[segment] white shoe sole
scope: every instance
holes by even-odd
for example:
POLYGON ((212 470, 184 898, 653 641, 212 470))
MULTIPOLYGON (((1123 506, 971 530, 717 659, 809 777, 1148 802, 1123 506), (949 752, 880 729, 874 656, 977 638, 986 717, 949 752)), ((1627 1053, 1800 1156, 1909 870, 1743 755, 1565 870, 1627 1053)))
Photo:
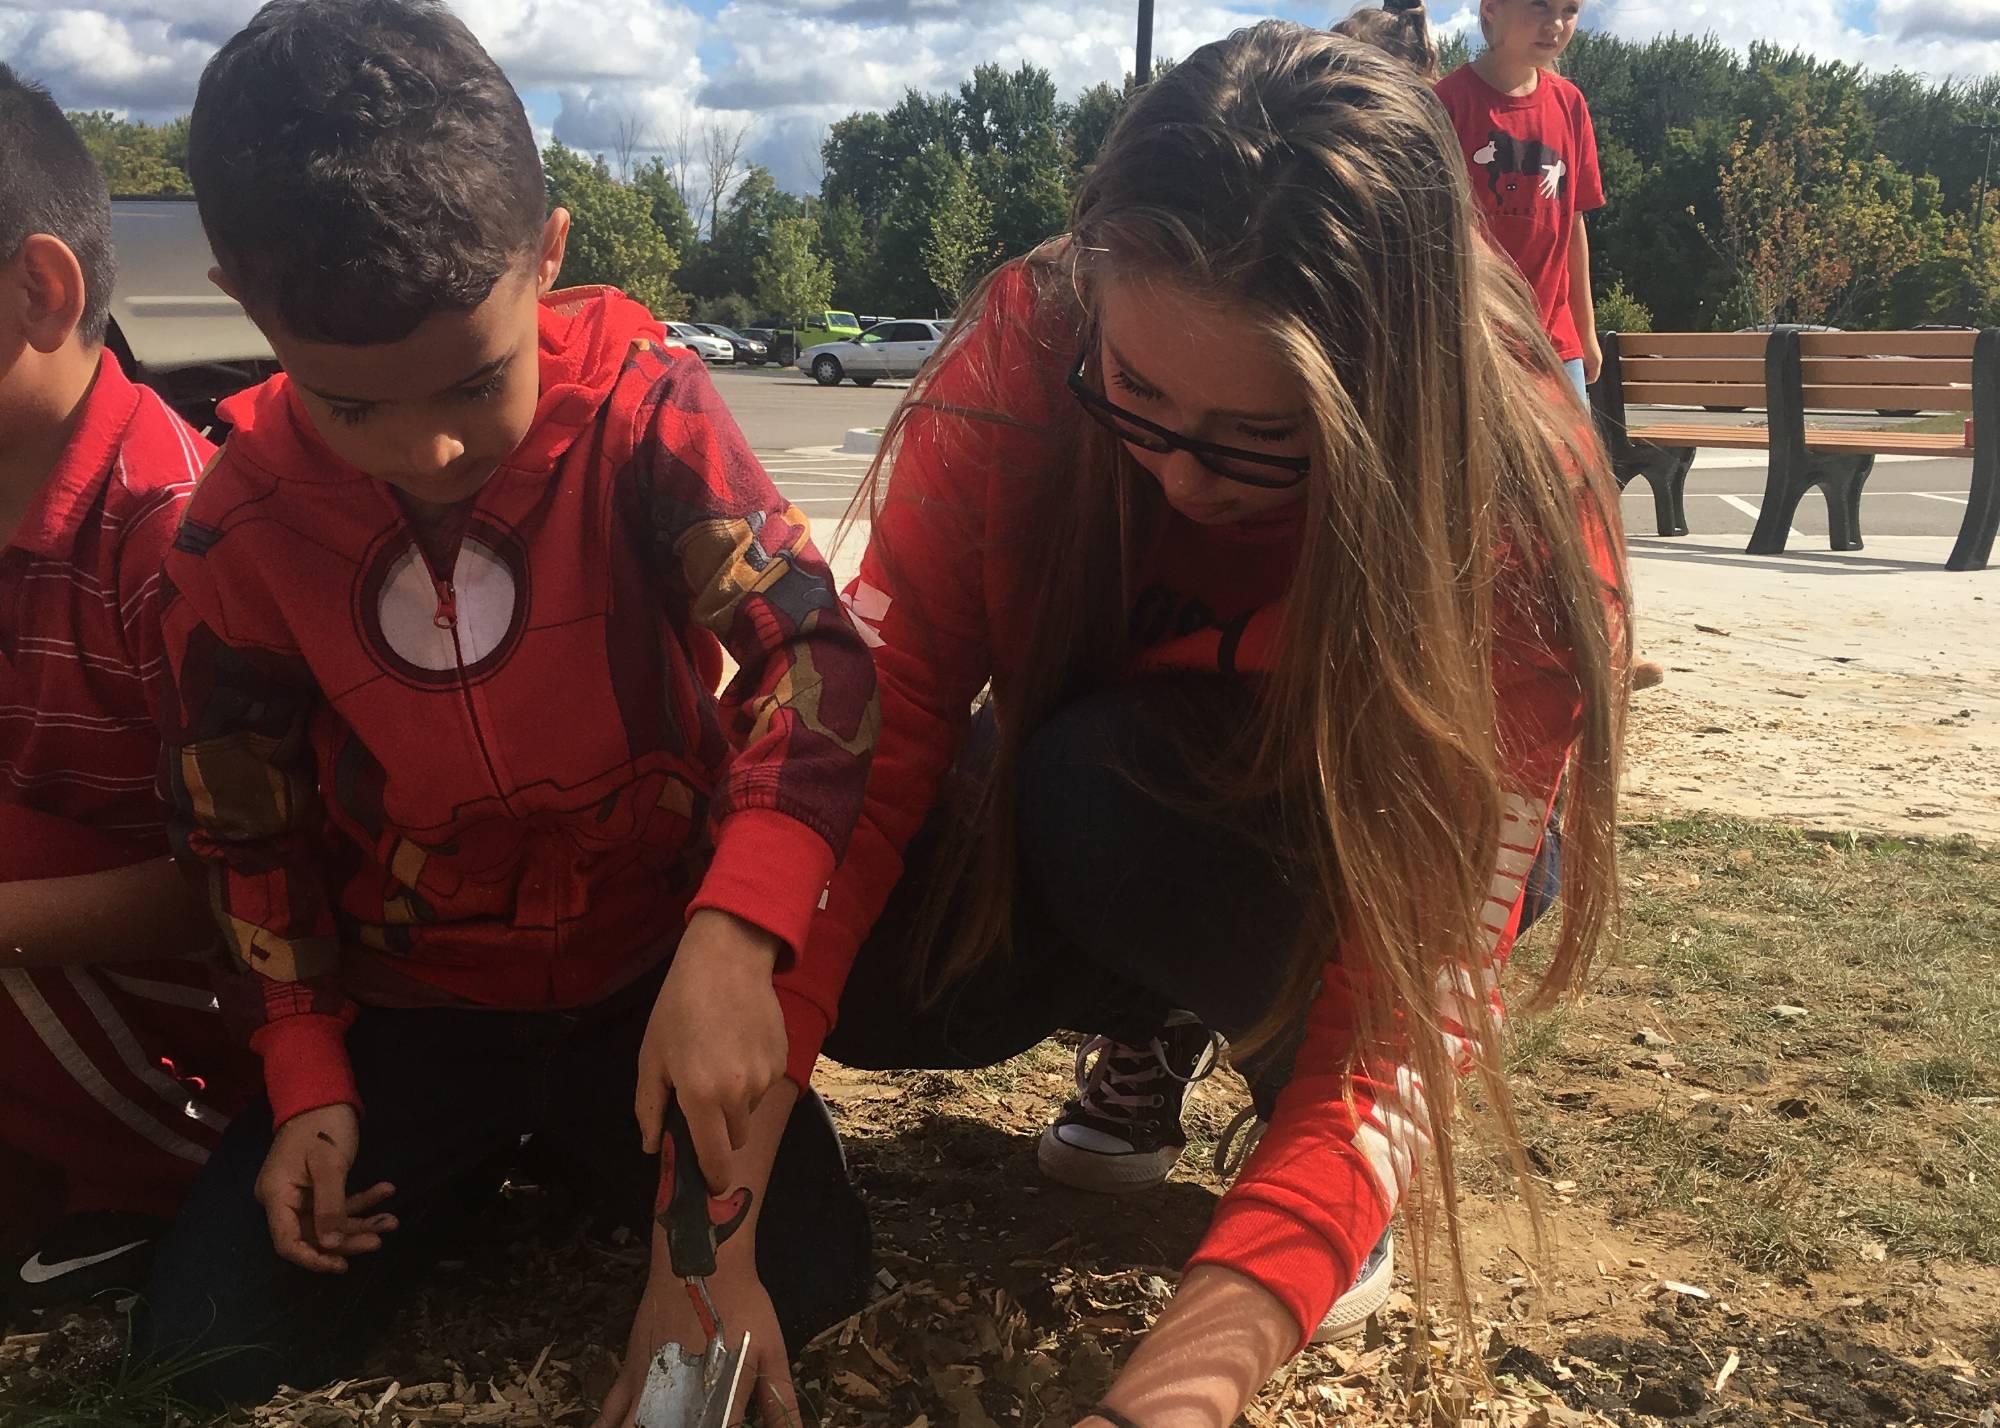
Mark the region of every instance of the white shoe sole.
POLYGON ((1088 1192, 1113 1195, 1143 1191, 1163 1184, 1182 1155, 1182 1147, 1165 1147, 1155 1152, 1135 1152, 1119 1155, 1084 1150, 1059 1138, 1055 1125, 1045 1128, 1038 1142, 1037 1161, 1043 1176, 1060 1184, 1088 1192))
POLYGON ((1343 1341, 1359 1334, 1368 1319, 1383 1307, 1391 1293, 1394 1267, 1394 1249, 1392 1240, 1379 1265, 1338 1299, 1312 1335, 1312 1343, 1323 1345, 1343 1341))

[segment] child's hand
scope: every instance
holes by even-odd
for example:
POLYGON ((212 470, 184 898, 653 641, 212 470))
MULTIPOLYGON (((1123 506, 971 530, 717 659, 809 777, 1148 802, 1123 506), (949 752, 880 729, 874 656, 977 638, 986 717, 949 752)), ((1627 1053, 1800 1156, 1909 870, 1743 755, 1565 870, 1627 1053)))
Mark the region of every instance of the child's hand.
POLYGON ((746 1143, 753 1113, 765 1094, 785 1076, 788 1042, 780 1006, 771 979, 781 943, 774 936, 731 915, 705 908, 691 918, 657 999, 640 1052, 635 1107, 645 1151, 658 1153, 668 1096, 678 1094, 708 1185, 719 1195, 741 1180, 732 1171, 734 1152, 746 1143))
POLYGON ((346 1192, 347 1176, 359 1147, 359 1118, 354 1106, 334 1105, 302 1113, 280 1126, 256 1183, 255 1195, 266 1211, 273 1247, 280 1257, 313 1271, 339 1273, 347 1269, 347 1257, 380 1248, 382 1235, 397 1228, 394 1215, 371 1213, 395 1191, 384 1182, 350 1198, 346 1192))
MULTIPOLYGON (((764 1425, 797 1425, 800 1420, 785 1344, 768 1294, 754 1269, 754 1241, 746 1231, 725 1245, 719 1255, 717 1273, 706 1281, 732 1349, 748 1331, 750 1343, 730 1424, 740 1424, 750 1417, 764 1425)), ((651 1274, 633 1323, 621 1372, 608 1393, 592 1428, 632 1428, 650 1364, 661 1344, 678 1342, 689 1354, 700 1354, 706 1341, 692 1307, 685 1282, 672 1274, 661 1233, 656 1231, 651 1274)))

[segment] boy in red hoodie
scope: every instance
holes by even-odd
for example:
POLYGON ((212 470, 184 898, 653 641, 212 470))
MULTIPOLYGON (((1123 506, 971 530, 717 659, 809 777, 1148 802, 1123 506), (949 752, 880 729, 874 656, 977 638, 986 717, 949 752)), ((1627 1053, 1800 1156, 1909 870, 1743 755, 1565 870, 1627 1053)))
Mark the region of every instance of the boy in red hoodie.
POLYGON ((153 780, 160 745, 148 683, 161 658, 158 566, 209 446, 148 390, 131 384, 105 345, 114 272, 106 182, 50 94, 0 65, 0 1249, 0 1317, 139 1285, 146 1257, 252 1078, 217 1015, 202 956, 214 931, 172 866, 153 780))
MULTIPOLYGON (((712 1187, 750 1186, 763 1215, 727 1244, 711 1288, 733 1335, 749 1330, 759 1372, 790 1408, 780 1320, 793 1337, 838 1313, 866 1270, 830 1124, 813 1103, 799 1104, 843 969, 797 955, 860 806, 877 719, 872 666, 804 526, 750 454, 697 359, 670 351, 653 316, 613 290, 555 292, 569 215, 546 212, 541 169, 521 101, 472 35, 436 0, 273 0, 208 65, 191 118, 189 167, 222 284, 263 329, 286 372, 224 408, 235 431, 199 486, 165 566, 171 700, 163 765, 181 857, 199 868, 238 971, 224 995, 262 1058, 266 1091, 227 1136, 158 1259, 138 1342, 146 1354, 256 1345, 202 1368, 183 1387, 202 1398, 249 1398, 339 1372, 397 1269, 434 1242, 483 1172, 532 1135, 576 1171, 602 1214, 645 1224, 666 1097, 677 1094, 712 1187), (811 1283, 771 1240, 817 1234, 811 1283), (719 702, 712 692, 724 647, 739 669, 719 702), (783 1137, 787 1172, 766 1187, 783 1137)), ((630 1396, 658 1342, 703 1339, 659 1234, 616 1410, 630 1396)))

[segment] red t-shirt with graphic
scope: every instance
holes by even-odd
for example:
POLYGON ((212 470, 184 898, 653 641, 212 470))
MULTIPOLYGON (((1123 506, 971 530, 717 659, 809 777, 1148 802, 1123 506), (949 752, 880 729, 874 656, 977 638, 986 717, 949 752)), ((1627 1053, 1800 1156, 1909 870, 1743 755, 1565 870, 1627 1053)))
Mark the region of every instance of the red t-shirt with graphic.
POLYGON ((1543 70, 1533 93, 1517 96, 1501 93, 1467 63, 1443 79, 1435 89, 1459 135, 1477 204, 1495 241, 1516 263, 1532 288, 1544 328, 1564 361, 1583 355, 1570 306, 1570 242, 1576 216, 1604 206, 1594 128, 1581 90, 1561 76, 1543 70))

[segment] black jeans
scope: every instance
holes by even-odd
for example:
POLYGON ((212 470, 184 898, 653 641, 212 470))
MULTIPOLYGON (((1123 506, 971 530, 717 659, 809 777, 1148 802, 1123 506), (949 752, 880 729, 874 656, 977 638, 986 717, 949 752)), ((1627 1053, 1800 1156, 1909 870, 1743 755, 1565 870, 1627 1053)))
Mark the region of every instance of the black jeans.
MULTIPOLYGON (((350 1190, 388 1180, 397 1190, 385 1207, 401 1221, 378 1252, 356 1257, 344 1275, 314 1274, 277 1258, 253 1186, 272 1141, 269 1104, 260 1098, 233 1121, 158 1251, 133 1331, 135 1354, 144 1361, 180 1362, 218 1350, 224 1354, 177 1379, 176 1392, 203 1405, 262 1400, 282 1381, 303 1387, 348 1373, 415 1273, 435 1260, 469 1213, 497 1188, 524 1137, 532 1137, 540 1161, 565 1174, 598 1221, 648 1234, 658 1175, 658 1160, 642 1152, 631 1103, 639 1048, 662 974, 656 972, 595 1006, 575 1012, 363 1008, 346 1040, 365 1111, 350 1190)), ((830 1123, 816 1100, 802 1099, 786 1130, 760 1219, 757 1264, 793 1348, 864 1302, 870 1269, 866 1213, 846 1178, 830 1123)))
MULTIPOLYGON (((862 1069, 957 1069, 999 1064, 1060 1030, 1106 1035, 1129 1045, 1146 1045, 1172 1009, 1184 1010, 1233 1040, 1261 1022, 1284 990, 1285 964, 1301 926, 1300 872, 1287 859, 1276 806, 1215 808, 1188 766, 1188 748, 1215 748, 1252 715, 1252 692, 1234 678, 1175 675, 1132 681, 1067 705, 1031 737, 1018 774, 1018 867, 1012 945, 925 1005, 910 977, 910 958, 954 814, 947 795, 910 845, 903 877, 857 959, 826 1054, 862 1069)), ((1289 1075, 1303 1028, 1303 1006, 1295 1023, 1243 1069, 1260 1112, 1268 1116, 1289 1075)), ((947 784, 977 783, 990 760, 991 719, 980 719, 947 784)), ((1550 835, 1532 876, 1528 922, 1553 898, 1559 847, 1550 835)))
MULTIPOLYGON (((912 949, 954 816, 951 798, 942 799, 908 851, 904 876, 856 961, 826 1053, 840 1062, 867 1069, 964 1068, 994 1064, 1021 1053, 1060 1029, 1100 1034, 1144 1046, 1173 1009, 1188 1011, 1225 1036, 1238 1037, 1262 1021, 1283 989, 1285 964, 1301 926, 1301 902, 1269 807, 1215 809, 1188 766, 1187 747, 1214 747, 1251 715, 1251 693, 1239 681, 1214 676, 1157 676, 1084 697, 1061 710, 1031 737, 1018 774, 1018 866, 1012 945, 925 1005, 910 976, 912 949)), ((1289 1075, 1295 1033, 1245 1070, 1265 1112, 1289 1075)), ((983 777, 993 732, 982 717, 949 782, 962 786, 983 777)))

